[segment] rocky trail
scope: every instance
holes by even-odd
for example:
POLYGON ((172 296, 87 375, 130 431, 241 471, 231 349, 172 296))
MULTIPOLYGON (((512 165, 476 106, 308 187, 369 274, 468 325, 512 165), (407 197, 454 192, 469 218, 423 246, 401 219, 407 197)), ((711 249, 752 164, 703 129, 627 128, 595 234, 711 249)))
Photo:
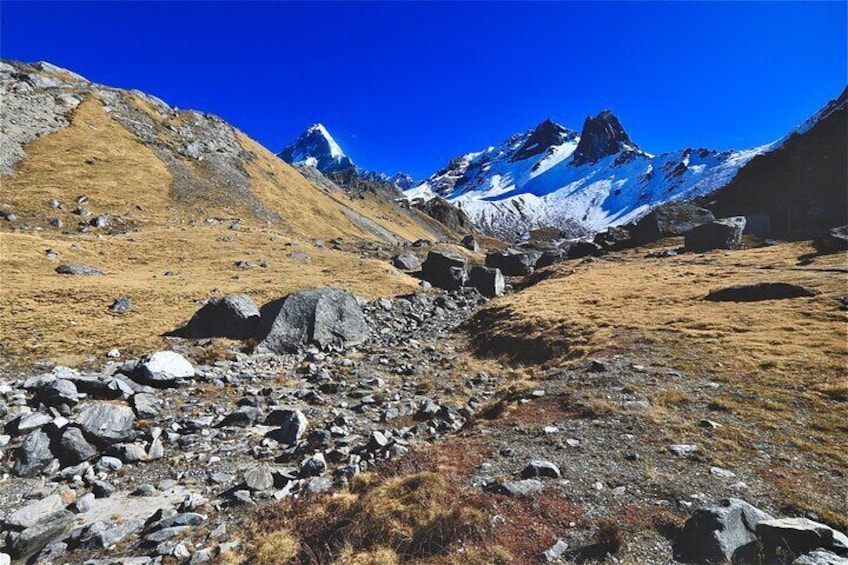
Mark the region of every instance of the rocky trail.
MULTIPOLYGON (((178 352, 160 352, 141 360, 111 363, 95 374, 61 367, 26 378, 6 374, 2 382, 4 433, 2 450, 9 456, 4 481, 0 511, 6 515, 7 548, 14 557, 41 563, 83 560, 83 555, 101 555, 91 562, 154 562, 166 556, 198 563, 211 561, 239 544, 226 529, 248 508, 268 500, 329 491, 382 460, 402 456, 413 446, 458 430, 493 394, 503 377, 465 370, 454 330, 484 298, 472 290, 426 293, 368 303, 361 309, 373 334, 362 344, 343 349, 310 347, 298 354, 238 354, 236 360, 193 366, 178 352), (152 555, 132 561, 110 561, 118 546, 128 555, 152 555)), ((180 340, 173 349, 190 357, 196 344, 180 340)))

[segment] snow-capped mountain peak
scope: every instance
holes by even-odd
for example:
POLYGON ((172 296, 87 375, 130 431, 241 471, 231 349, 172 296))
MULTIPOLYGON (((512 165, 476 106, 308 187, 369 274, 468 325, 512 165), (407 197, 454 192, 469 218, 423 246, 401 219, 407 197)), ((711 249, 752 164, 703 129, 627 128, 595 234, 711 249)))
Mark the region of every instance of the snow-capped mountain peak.
POLYGON ((336 172, 350 168, 355 166, 353 162, 344 152, 323 124, 316 123, 305 130, 294 142, 283 149, 277 156, 289 163, 294 164, 312 166, 323 173, 336 172))
POLYGON ((632 141, 620 122, 611 110, 604 110, 594 117, 587 115, 580 137, 580 141, 574 154, 573 164, 577 166, 589 163, 594 163, 610 155, 616 154, 624 150, 640 152, 639 147, 632 141))

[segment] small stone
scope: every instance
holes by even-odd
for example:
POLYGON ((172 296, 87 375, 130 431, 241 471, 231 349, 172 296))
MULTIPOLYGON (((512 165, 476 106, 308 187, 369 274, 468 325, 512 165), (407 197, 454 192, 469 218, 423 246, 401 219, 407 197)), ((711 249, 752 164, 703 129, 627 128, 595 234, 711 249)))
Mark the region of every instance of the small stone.
POLYGON ((710 473, 715 476, 721 478, 734 478, 736 475, 732 471, 718 467, 714 466, 710 468, 710 473))
POLYGON ((690 457, 700 450, 697 445, 689 444, 674 444, 669 446, 669 451, 675 455, 686 458, 690 457))
POLYGON ((567 550, 569 546, 566 542, 561 539, 558 539, 555 544, 543 552, 542 556, 544 561, 551 563, 559 561, 567 550))
POLYGON ((517 481, 508 481, 489 483, 483 488, 489 492, 516 497, 523 497, 527 498, 532 497, 541 493, 544 487, 542 482, 537 479, 524 479, 517 481))
POLYGON ((545 460, 531 460, 527 467, 522 471, 521 476, 526 479, 531 478, 538 478, 542 477, 555 478, 560 478, 561 474, 559 468, 554 464, 545 460))
POLYGON ((82 276, 101 276, 105 274, 97 269, 89 266, 77 264, 64 264, 56 267, 55 272, 59 274, 82 276))
POLYGON ((261 464, 249 470, 244 473, 244 481, 247 487, 254 491, 263 491, 272 489, 274 485, 274 479, 270 469, 269 469, 267 465, 261 464))
POLYGON ((138 486, 135 490, 131 492, 131 496, 144 497, 149 497, 156 496, 158 493, 156 489, 153 485, 149 484, 143 484, 138 486))
POLYGON ((122 296, 118 296, 108 308, 110 312, 117 314, 123 314, 129 312, 132 308, 132 301, 128 297, 122 296))
POLYGON ((305 459, 301 463, 301 474, 304 476, 316 476, 323 472, 326 468, 326 462, 323 453, 319 453, 305 459))

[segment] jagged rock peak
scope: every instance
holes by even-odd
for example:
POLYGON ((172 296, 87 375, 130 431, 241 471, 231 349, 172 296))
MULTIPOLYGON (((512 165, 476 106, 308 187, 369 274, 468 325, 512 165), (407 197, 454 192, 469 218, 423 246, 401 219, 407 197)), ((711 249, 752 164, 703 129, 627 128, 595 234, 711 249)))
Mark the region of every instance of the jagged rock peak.
POLYGON ((525 159, 542 153, 552 146, 556 146, 576 138, 576 132, 560 125, 547 118, 544 122, 539 123, 521 147, 512 158, 513 162, 525 159))
POLYGON ((324 173, 341 171, 355 166, 353 162, 342 150, 323 124, 317 123, 308 128, 292 143, 283 149, 278 155, 282 159, 291 164, 305 165, 313 167, 324 173))
POLYGON ((596 162, 604 157, 615 154, 625 149, 638 150, 638 148, 631 140, 618 119, 610 110, 604 110, 595 117, 589 116, 585 120, 579 142, 574 154, 573 164, 578 165, 596 162))

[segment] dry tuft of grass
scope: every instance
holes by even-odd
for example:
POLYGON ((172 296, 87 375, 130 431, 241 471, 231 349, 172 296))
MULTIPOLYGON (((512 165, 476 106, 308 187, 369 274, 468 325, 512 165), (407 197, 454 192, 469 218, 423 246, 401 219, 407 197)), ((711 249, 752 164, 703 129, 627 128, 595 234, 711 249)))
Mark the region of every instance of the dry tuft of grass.
POLYGON ((300 550, 300 544, 287 530, 282 529, 264 535, 256 541, 251 552, 246 555, 243 562, 259 565, 282 565, 293 562, 298 555, 300 550))

